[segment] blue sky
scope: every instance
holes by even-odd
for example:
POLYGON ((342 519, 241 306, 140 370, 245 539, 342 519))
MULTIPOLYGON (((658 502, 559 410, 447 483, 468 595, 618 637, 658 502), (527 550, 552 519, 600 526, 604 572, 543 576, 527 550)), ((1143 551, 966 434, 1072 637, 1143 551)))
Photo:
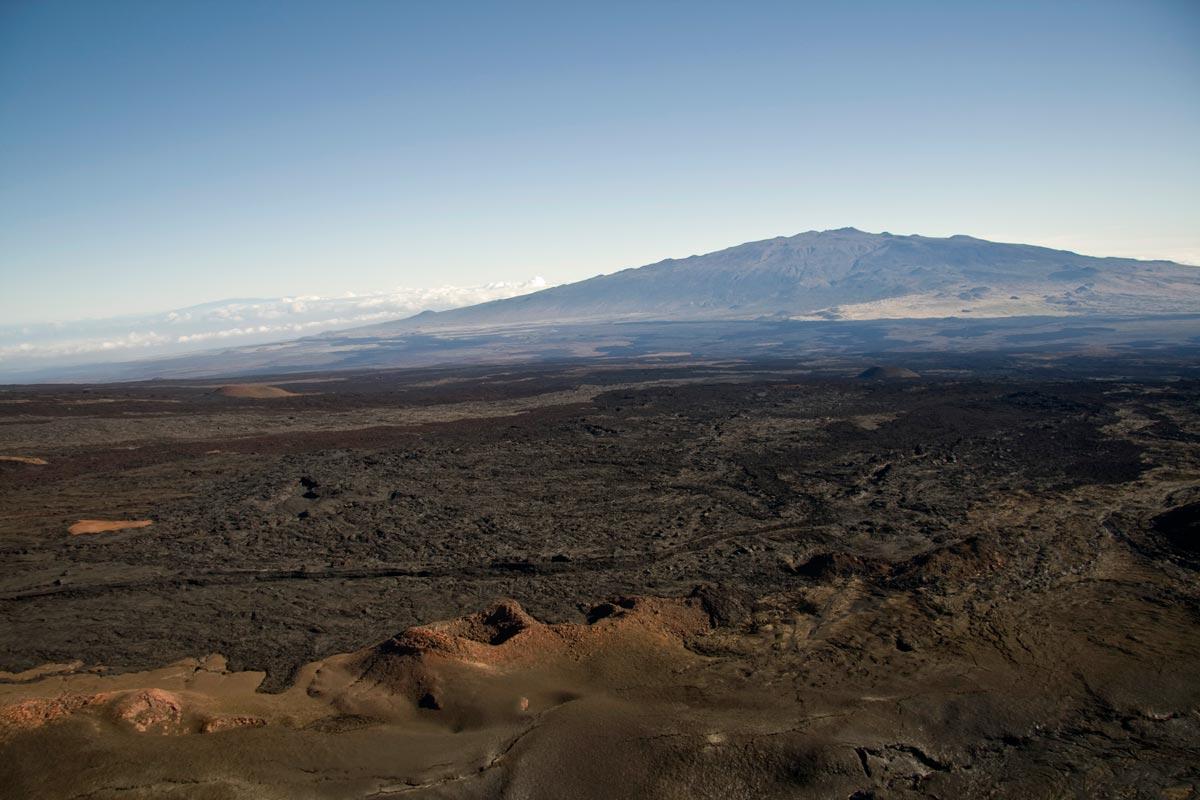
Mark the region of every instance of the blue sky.
POLYGON ((542 276, 554 283, 801 230, 848 226, 933 235, 960 233, 1076 249, 1090 254, 1200 259, 1200 5, 1194 2, 968 3, 963 2, 723 3, 82 2, 7 0, 0 4, 0 320, 8 324, 152 312, 226 298, 383 291, 391 287, 470 286, 542 276))

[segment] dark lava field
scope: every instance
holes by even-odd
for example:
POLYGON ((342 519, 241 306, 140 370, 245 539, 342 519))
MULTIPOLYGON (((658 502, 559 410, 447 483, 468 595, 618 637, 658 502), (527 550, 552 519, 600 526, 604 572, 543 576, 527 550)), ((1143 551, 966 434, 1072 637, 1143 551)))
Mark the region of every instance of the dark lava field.
POLYGON ((0 795, 18 797, 364 797, 406 793, 434 797, 1033 797, 1196 798, 1200 787, 1200 376, 1194 366, 1077 358, 1069 363, 923 355, 859 379, 871 362, 605 362, 349 373, 212 381, 0 388, 0 707, 0 795), (137 691, 147 712, 104 712, 113 692, 137 691), (69 534, 81 521, 149 521, 143 527, 69 534), (394 638, 407 629, 462 617, 468 621, 394 638), (145 737, 143 728, 170 723, 180 735, 145 737), (501 715, 490 703, 509 694, 516 705, 501 715), (64 766, 45 753, 77 752, 64 766))

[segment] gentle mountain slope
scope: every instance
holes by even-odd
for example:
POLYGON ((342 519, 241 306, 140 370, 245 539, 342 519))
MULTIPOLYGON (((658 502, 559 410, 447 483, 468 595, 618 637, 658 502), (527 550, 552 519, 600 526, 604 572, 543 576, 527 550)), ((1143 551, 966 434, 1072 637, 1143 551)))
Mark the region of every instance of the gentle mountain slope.
POLYGON ((665 320, 791 318, 855 319, 952 316, 961 314, 1004 316, 1192 312, 1200 309, 1200 269, 1167 262, 1092 257, 1028 245, 994 243, 965 236, 942 238, 867 233, 850 228, 753 242, 704 255, 669 260, 513 298, 360 329, 373 334, 421 329, 486 327, 500 325, 618 320, 665 320))
POLYGON ((601 357, 783 358, 955 350, 965 352, 1162 352, 1163 348, 1196 349, 1200 344, 1200 268, 1161 261, 1098 258, 1026 245, 993 243, 965 236, 933 238, 842 229, 748 243, 709 254, 660 262, 522 296, 283 342, 122 364, 0 373, 7 381, 94 380, 294 373, 318 370, 519 362, 601 357))

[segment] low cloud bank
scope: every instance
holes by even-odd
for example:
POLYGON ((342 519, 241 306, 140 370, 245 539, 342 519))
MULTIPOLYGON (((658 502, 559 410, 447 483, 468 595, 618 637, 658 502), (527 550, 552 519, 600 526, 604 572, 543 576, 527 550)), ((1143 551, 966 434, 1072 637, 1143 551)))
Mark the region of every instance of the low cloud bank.
POLYGON ((267 343, 411 316, 425 310, 445 310, 530 293, 549 286, 542 277, 520 282, 497 282, 471 287, 400 288, 390 291, 366 294, 347 293, 336 297, 310 295, 267 299, 239 299, 214 302, 153 315, 0 327, 0 371, 50 364, 84 364, 172 354, 220 347, 267 343))

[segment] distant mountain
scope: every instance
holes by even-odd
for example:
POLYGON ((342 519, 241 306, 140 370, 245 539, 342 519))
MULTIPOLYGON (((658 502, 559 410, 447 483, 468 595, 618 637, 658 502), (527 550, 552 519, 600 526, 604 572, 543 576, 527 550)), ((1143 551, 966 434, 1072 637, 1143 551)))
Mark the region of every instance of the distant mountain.
POLYGON ((514 325, 616 321, 929 318, 957 316, 986 317, 1180 313, 1200 311, 1200 269, 1170 262, 1094 257, 1029 245, 996 243, 961 235, 943 238, 873 234, 846 227, 748 243, 704 255, 667 260, 526 295, 357 329, 372 336, 420 330, 471 329, 514 325))
POLYGON ((98 380, 304 372, 316 370, 502 363, 583 358, 805 358, 871 356, 939 351, 1039 354, 1038 358, 1085 352, 1187 358, 1200 354, 1200 268, 1168 262, 1093 257, 1028 245, 994 243, 966 236, 943 238, 867 233, 850 228, 749 243, 705 255, 670 260, 518 296, 445 311, 428 311, 401 319, 280 342, 116 364, 69 367, 48 366, 0 372, 6 380, 98 380))

